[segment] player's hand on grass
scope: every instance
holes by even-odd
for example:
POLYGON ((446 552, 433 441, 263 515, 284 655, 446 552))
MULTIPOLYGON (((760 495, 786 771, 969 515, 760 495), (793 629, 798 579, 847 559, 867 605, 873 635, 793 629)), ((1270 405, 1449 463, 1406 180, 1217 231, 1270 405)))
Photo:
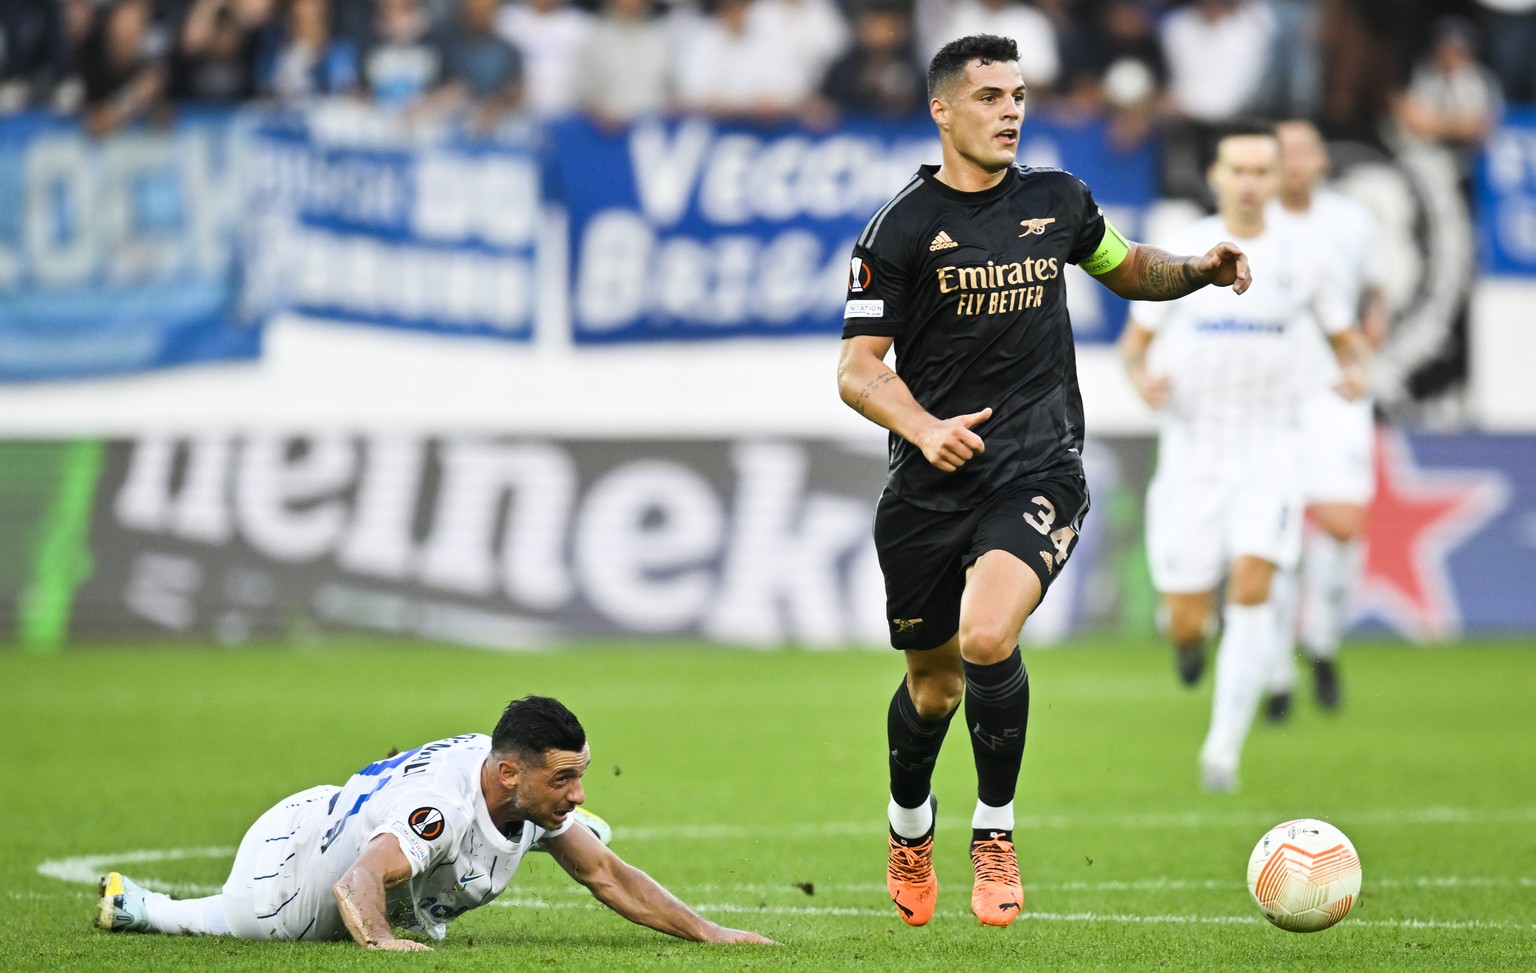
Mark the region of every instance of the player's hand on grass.
POLYGON ((1194 270, 1199 277, 1216 286, 1230 286, 1235 294, 1243 294, 1253 282, 1246 254, 1234 244, 1224 241, 1217 244, 1195 261, 1194 270))
POLYGON ((706 942, 722 944, 747 944, 778 945, 777 942, 753 931, 733 929, 716 925, 706 942))
POLYGON ((985 451, 985 445, 980 436, 973 431, 973 427, 989 419, 993 410, 989 407, 977 412, 936 421, 921 433, 916 444, 931 464, 944 472, 954 472, 977 455, 985 451))
POLYGON ((432 951, 432 947, 422 943, 406 939, 389 939, 371 943, 366 947, 371 950, 403 952, 416 951, 432 951))

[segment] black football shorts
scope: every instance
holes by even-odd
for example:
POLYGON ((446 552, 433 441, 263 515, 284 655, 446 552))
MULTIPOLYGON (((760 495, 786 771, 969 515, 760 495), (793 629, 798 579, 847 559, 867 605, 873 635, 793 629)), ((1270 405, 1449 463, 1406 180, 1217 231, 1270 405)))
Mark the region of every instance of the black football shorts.
POLYGON ((975 509, 955 512, 932 511, 904 501, 887 491, 877 505, 872 532, 886 587, 887 617, 892 647, 901 650, 927 650, 943 645, 957 632, 966 571, 983 553, 998 549, 1013 554, 1035 571, 1042 585, 1042 599, 1074 548, 1090 501, 1082 476, 1065 475, 1056 477, 1021 480, 995 493, 975 509))

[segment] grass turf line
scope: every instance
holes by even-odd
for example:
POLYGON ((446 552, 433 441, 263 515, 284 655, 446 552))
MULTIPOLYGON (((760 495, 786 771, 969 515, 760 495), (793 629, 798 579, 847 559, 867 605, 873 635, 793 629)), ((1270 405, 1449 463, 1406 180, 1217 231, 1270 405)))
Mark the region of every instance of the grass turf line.
MULTIPOLYGON (((1347 709, 1329 717, 1302 696, 1287 727, 1255 726, 1238 795, 1200 794, 1194 758, 1208 716, 1209 684, 1191 692, 1176 686, 1166 648, 1085 640, 1067 650, 1027 653, 1035 701, 1019 799, 1019 844, 1028 895, 1024 917, 1007 930, 981 929, 969 915, 966 842, 974 776, 964 733, 954 733, 939 763, 939 914, 926 929, 905 928, 883 896, 884 710, 901 665, 889 652, 748 652, 641 644, 586 645, 575 651, 505 655, 399 643, 308 649, 87 649, 45 659, 0 652, 4 851, 0 853, 0 968, 11 970, 374 969, 387 960, 343 944, 284 944, 99 934, 87 927, 95 892, 88 884, 38 875, 43 861, 234 846, 248 823, 277 798, 314 783, 337 782, 385 751, 468 730, 487 730, 508 698, 534 691, 562 697, 585 721, 594 753, 587 803, 616 826, 615 849, 721 923, 762 930, 785 944, 774 950, 703 948, 635 927, 593 903, 544 856, 530 857, 501 902, 456 920, 440 950, 408 959, 414 969, 467 971, 539 968, 865 970, 1045 966, 1055 969, 1522 969, 1536 948, 1536 776, 1528 753, 1530 645, 1482 643, 1441 650, 1351 644, 1342 658, 1347 709), (1299 815, 1329 818, 1351 835, 1365 863, 1364 893, 1353 914, 1334 930, 1303 937, 1258 922, 1241 878, 1250 847, 1273 822, 1299 815)), ((122 867, 130 876, 210 889, 223 881, 229 858, 194 855, 122 867)))

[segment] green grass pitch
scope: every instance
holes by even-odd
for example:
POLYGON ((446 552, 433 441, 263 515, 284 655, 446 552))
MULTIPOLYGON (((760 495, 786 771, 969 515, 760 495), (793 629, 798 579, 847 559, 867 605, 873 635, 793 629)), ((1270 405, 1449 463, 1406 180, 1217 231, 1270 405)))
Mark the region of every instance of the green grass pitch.
POLYGON ((901 666, 892 652, 760 652, 638 643, 576 646, 572 651, 498 654, 432 646, 343 644, 305 649, 78 649, 45 659, 0 651, 0 826, 0 969, 9 970, 577 970, 1393 970, 1507 970, 1536 968, 1536 645, 1480 642, 1443 650, 1352 643, 1343 658, 1347 707, 1334 717, 1317 712, 1304 693, 1288 726, 1255 726, 1238 795, 1199 792, 1195 756, 1209 710, 1209 683, 1191 692, 1177 686, 1167 650, 1149 643, 1085 639, 1066 649, 1028 652, 1034 703, 1016 830, 1028 898, 1023 917, 1008 929, 981 928, 969 913, 968 821, 974 785, 966 736, 958 723, 938 766, 940 906, 929 927, 906 928, 884 895, 884 712, 901 666), (584 719, 593 749, 587 804, 615 825, 615 849, 715 920, 771 934, 779 948, 701 947, 633 926, 594 903, 544 856, 531 856, 501 901, 457 920, 436 953, 407 956, 369 954, 349 944, 286 944, 100 933, 88 927, 95 896, 91 875, 109 868, 187 895, 216 890, 244 828, 277 798, 314 783, 337 782, 384 753, 457 732, 488 731, 506 700, 532 691, 560 696, 584 719), (1251 847, 1269 826, 1296 815, 1328 818, 1353 838, 1364 864, 1363 897, 1341 925, 1301 936, 1267 926, 1249 900, 1243 873, 1251 847))

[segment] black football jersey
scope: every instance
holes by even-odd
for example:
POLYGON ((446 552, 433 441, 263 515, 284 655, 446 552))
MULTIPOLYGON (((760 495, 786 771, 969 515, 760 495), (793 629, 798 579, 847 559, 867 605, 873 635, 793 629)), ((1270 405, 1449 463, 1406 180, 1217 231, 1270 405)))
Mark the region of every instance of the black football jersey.
POLYGON ((1015 165, 997 186, 975 193, 953 189, 935 179, 936 166, 925 166, 867 225, 852 251, 843 337, 867 335, 894 337, 895 369, 922 407, 942 419, 992 408, 992 418, 974 428, 987 449, 952 474, 929 465, 921 450, 892 433, 888 489, 913 505, 944 511, 971 509, 997 488, 1025 476, 1082 473, 1083 415, 1064 280, 1066 265, 1090 258, 1105 234, 1105 220, 1088 187, 1068 172, 1015 165))

